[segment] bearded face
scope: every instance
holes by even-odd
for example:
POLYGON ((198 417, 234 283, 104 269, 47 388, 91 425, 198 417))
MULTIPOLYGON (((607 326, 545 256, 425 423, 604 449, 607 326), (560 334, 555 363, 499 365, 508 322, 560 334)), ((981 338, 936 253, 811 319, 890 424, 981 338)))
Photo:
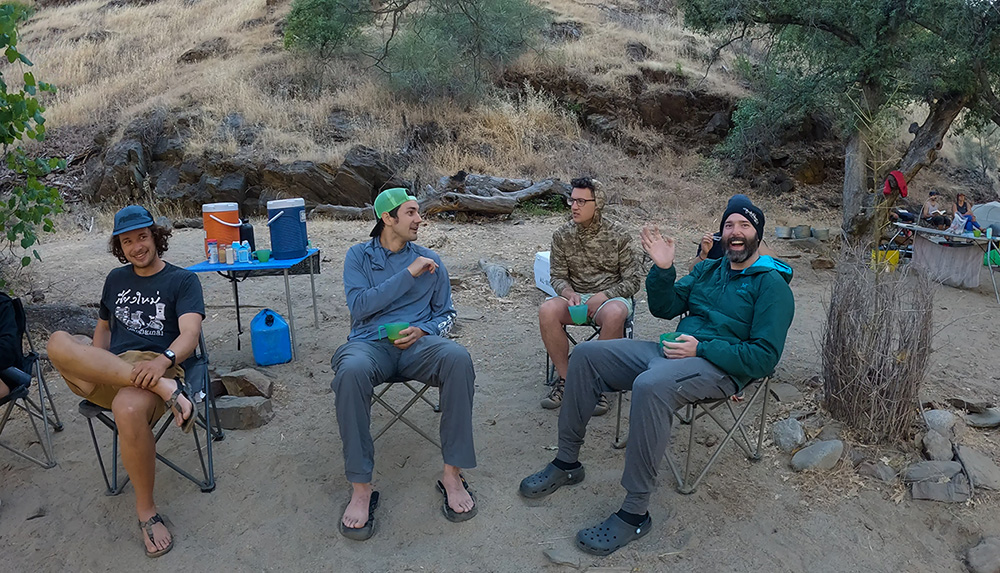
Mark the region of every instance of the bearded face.
POLYGON ((740 264, 751 258, 757 251, 760 241, 755 229, 748 219, 738 214, 732 214, 724 225, 722 237, 726 257, 732 264, 740 264))

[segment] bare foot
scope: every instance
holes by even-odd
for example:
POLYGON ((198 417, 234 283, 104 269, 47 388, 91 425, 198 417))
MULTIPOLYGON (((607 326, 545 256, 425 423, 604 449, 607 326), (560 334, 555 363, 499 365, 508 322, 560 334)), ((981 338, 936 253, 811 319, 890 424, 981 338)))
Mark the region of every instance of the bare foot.
POLYGON ((4 398, 10 394, 10 390, 9 388, 4 382, 0 381, 0 399, 4 398))
MULTIPOLYGON (((156 523, 151 526, 153 537, 151 541, 145 527, 140 526, 140 533, 146 549, 147 553, 150 553, 166 549, 170 544, 172 540, 172 536, 164 523, 156 523)), ((152 511, 139 514, 139 522, 146 522, 158 512, 154 509, 152 511)))
POLYGON ((355 483, 353 487, 352 497, 343 515, 342 522, 346 527, 354 529, 362 528, 368 522, 369 516, 369 508, 372 492, 372 487, 370 483, 355 483))
POLYGON ((457 513, 465 513, 472 510, 475 504, 471 496, 464 486, 459 472, 459 468, 446 465, 442 477, 441 481, 447 493, 448 503, 449 507, 457 513))

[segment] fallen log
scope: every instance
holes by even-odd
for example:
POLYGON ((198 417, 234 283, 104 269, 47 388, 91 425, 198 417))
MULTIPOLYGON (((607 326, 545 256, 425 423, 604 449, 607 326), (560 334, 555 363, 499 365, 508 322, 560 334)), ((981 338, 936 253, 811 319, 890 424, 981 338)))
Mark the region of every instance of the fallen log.
POLYGON ((443 194, 420 198, 420 211, 427 215, 450 211, 472 212, 484 214, 491 214, 495 215, 512 213, 519 202, 515 198, 501 196, 487 197, 450 192, 443 194))
POLYGON ((326 204, 320 204, 309 212, 310 219, 320 216, 333 219, 344 220, 375 220, 372 206, 361 207, 345 206, 326 204))

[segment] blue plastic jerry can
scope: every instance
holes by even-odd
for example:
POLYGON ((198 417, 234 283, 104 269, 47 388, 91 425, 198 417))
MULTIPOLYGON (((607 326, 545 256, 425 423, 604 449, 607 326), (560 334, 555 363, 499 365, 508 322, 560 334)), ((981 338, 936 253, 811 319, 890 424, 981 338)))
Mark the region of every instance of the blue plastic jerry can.
POLYGON ((261 366, 265 366, 290 362, 292 355, 290 332, 288 324, 282 316, 270 309, 263 309, 251 320, 251 337, 252 351, 255 362, 261 366))

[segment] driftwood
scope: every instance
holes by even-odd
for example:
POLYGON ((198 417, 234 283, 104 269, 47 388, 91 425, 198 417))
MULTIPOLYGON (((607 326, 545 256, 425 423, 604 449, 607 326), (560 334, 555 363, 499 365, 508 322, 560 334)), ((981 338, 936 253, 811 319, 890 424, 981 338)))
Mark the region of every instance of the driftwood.
POLYGON ((333 219, 344 220, 375 220, 372 206, 361 207, 345 206, 326 204, 320 204, 308 213, 310 219, 320 216, 333 219))
POLYGON ((484 258, 479 261, 479 266, 483 271, 487 278, 491 288, 497 296, 504 297, 509 293, 514 281, 508 269, 499 264, 486 261, 484 258))
POLYGON ((428 186, 427 190, 419 200, 422 212, 428 214, 450 211, 460 211, 487 214, 511 214, 519 203, 552 194, 568 196, 571 190, 568 185, 557 180, 547 179, 532 184, 529 180, 499 178, 475 175, 469 175, 458 181, 453 177, 442 178, 437 189, 428 186))

